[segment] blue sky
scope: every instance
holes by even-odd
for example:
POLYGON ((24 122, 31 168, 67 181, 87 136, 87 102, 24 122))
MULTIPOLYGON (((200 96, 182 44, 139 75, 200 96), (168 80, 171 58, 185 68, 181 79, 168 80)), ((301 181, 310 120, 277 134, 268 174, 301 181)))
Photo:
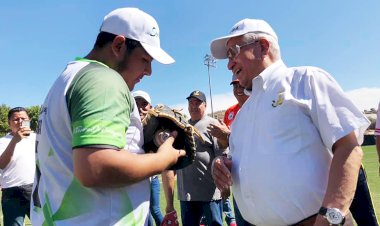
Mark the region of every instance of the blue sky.
MULTIPOLYGON (((1 2, 0 13, 0 40, 1 62, 0 103, 13 107, 38 105, 42 103, 51 85, 64 68, 67 62, 78 56, 85 56, 92 47, 103 18, 111 10, 121 7, 138 7, 155 17, 160 27, 161 46, 177 61, 172 65, 163 65, 153 62, 153 76, 144 78, 135 88, 150 92, 154 104, 163 103, 172 106, 185 106, 187 96, 194 90, 204 91, 209 99, 207 67, 203 63, 204 56, 209 53, 209 44, 212 39, 225 35, 236 22, 244 18, 259 18, 268 21, 276 32, 279 38, 283 61, 289 66, 311 65, 320 67, 330 72, 346 92, 368 88, 379 92, 372 104, 380 99, 380 78, 379 74, 380 64, 380 28, 380 1, 337 1, 325 0, 313 1, 309 0, 297 1, 254 1, 194 0, 190 1, 146 0, 118 1, 114 0, 102 1, 98 0, 32 1, 6 1, 1 2)), ((229 84, 231 74, 226 67, 226 61, 217 61, 217 67, 210 70, 213 99, 215 108, 223 108, 234 102, 229 84)))

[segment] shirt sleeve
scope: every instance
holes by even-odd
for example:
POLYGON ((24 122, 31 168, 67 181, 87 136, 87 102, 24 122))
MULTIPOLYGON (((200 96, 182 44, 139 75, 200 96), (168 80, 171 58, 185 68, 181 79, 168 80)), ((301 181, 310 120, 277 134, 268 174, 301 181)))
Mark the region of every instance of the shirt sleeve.
POLYGON ((309 81, 305 85, 310 86, 310 88, 304 90, 310 90, 311 100, 311 117, 318 130, 325 145, 331 150, 333 145, 336 141, 354 131, 360 145, 363 141, 364 133, 370 124, 369 120, 361 112, 347 96, 335 80, 327 72, 317 68, 312 68, 307 71, 309 81))
POLYGON ((109 145, 121 148, 125 146, 125 142, 126 131, 130 123, 130 115, 133 109, 132 97, 128 88, 121 76, 114 70, 104 67, 94 67, 87 70, 76 78, 69 90, 67 100, 72 123, 73 138, 72 145, 74 147, 93 145, 109 145))
POLYGON ((225 113, 224 116, 223 122, 229 127, 228 116, 230 109, 231 108, 228 108, 225 113))
MULTIPOLYGON (((5 135, 4 137, 0 138, 0 155, 3 153, 9 144, 9 141, 8 143, 5 135)), ((8 137, 8 134, 7 135, 8 137)))

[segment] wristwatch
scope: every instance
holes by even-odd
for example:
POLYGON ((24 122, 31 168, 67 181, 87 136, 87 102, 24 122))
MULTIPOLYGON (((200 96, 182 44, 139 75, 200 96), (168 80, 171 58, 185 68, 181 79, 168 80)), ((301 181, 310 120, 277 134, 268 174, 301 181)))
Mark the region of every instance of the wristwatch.
POLYGON ((343 225, 345 221, 345 217, 342 212, 339 209, 335 208, 331 208, 321 207, 318 213, 319 214, 326 218, 330 225, 342 226, 343 225))

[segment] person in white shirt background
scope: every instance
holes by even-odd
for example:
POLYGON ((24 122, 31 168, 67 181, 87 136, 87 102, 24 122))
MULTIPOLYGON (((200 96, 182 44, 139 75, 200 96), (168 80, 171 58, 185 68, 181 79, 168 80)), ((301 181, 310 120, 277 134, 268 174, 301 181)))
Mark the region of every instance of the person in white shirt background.
POLYGON ((2 189, 2 196, 1 200, 3 217, 3 225, 7 226, 16 225, 23 225, 26 214, 30 219, 30 205, 31 195, 35 171, 35 145, 36 135, 30 130, 30 120, 26 109, 22 107, 16 107, 9 110, 8 115, 8 124, 11 131, 0 139, 0 186, 2 189))

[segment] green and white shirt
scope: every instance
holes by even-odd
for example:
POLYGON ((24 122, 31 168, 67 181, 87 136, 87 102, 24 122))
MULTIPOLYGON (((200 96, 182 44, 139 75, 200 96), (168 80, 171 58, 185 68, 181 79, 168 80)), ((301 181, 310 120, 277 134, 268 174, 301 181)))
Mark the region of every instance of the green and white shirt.
POLYGON ((33 226, 46 225, 92 225, 144 225, 149 211, 149 179, 127 186, 119 188, 89 188, 82 186, 73 173, 73 148, 84 146, 102 147, 118 149, 125 147, 125 150, 138 154, 143 153, 142 145, 143 139, 141 121, 133 98, 125 82, 119 74, 100 62, 79 59, 68 64, 64 71, 58 78, 49 92, 41 109, 37 139, 37 170, 33 192, 31 218, 33 226))

